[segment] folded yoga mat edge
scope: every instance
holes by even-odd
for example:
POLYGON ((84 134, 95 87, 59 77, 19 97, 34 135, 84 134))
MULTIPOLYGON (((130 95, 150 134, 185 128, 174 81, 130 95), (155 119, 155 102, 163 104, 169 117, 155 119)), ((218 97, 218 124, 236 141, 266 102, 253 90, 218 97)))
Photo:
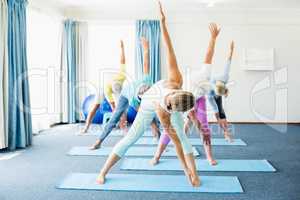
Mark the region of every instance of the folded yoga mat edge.
POLYGON ((270 172, 275 172, 273 173, 277 172, 277 170, 274 166, 274 164, 272 164, 272 162, 266 159, 263 159, 263 161, 265 161, 268 166, 272 169, 274 169, 270 172))

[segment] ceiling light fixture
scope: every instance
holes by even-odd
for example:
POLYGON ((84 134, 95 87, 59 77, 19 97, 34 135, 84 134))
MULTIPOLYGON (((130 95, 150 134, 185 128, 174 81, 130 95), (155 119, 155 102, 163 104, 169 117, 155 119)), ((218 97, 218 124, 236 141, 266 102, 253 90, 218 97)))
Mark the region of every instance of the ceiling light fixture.
POLYGON ((206 5, 206 7, 209 7, 207 8, 212 7, 213 7, 218 3, 224 2, 228 0, 197 0, 198 2, 206 5))
POLYGON ((208 2, 206 6, 209 7, 214 7, 215 6, 215 2, 213 1, 209 2, 208 2))

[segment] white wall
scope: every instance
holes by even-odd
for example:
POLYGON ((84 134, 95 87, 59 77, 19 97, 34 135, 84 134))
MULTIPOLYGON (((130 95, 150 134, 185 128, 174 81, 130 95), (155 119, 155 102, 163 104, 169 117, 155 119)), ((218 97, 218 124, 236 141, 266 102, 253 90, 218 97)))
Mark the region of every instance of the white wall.
MULTIPOLYGON (((190 20, 181 19, 169 23, 169 28, 180 67, 184 71, 187 66, 199 66, 203 60, 209 37, 207 23, 212 20, 218 22, 222 27, 222 31, 217 43, 214 62, 214 67, 216 72, 220 71, 225 63, 229 42, 233 39, 236 43, 236 50, 233 60, 231 74, 231 81, 229 97, 225 100, 225 110, 230 121, 241 122, 259 122, 263 121, 278 122, 300 122, 300 107, 298 103, 300 100, 299 88, 300 84, 299 76, 300 72, 300 61, 299 57, 300 47, 300 28, 299 23, 294 20, 273 15, 270 16, 261 14, 249 16, 242 14, 237 14, 233 15, 208 15, 203 18, 200 15, 190 16, 190 20), (275 70, 274 71, 246 71, 242 68, 242 48, 275 48, 275 70), (274 83, 274 72, 275 71, 287 67, 287 71, 288 81, 278 85, 274 83), (254 88, 260 86, 262 80, 270 77, 271 86, 259 92, 254 93, 254 88), (280 96, 276 99, 276 95, 280 96), (253 100, 251 104, 251 97, 253 100)), ((280 75, 285 74, 281 70, 280 75)), ((164 52, 162 57, 164 60, 164 52)), ((166 75, 164 70, 163 75, 166 75)), ((213 119, 211 114, 210 119, 213 119)), ((163 61, 163 67, 165 62, 163 61)))
MULTIPOLYGON (((296 11, 271 10, 245 11, 240 11, 236 10, 232 12, 228 11, 225 12, 217 11, 202 13, 194 12, 187 13, 167 12, 168 25, 172 38, 179 64, 183 70, 189 66, 200 65, 203 59, 208 42, 209 36, 207 24, 212 21, 218 22, 222 27, 222 31, 217 44, 215 55, 214 64, 215 72, 219 72, 225 63, 229 42, 234 39, 236 43, 236 50, 232 64, 230 90, 230 95, 225 101, 225 109, 229 120, 236 122, 300 122, 300 107, 298 103, 300 100, 300 96, 297 91, 300 84, 298 77, 300 70, 300 60, 298 59, 300 47, 300 12, 296 11), (242 67, 242 48, 275 48, 275 71, 245 71, 242 67), (274 78, 274 74, 278 69, 287 69, 287 83, 275 84, 274 78), (255 92, 256 88, 261 86, 264 87, 265 79, 270 80, 270 86, 262 91, 255 92)), ((98 21, 110 19, 110 15, 98 15, 94 13, 73 13, 73 17, 80 19, 98 21)), ((141 18, 141 13, 133 13, 124 19, 118 20, 119 16, 113 15, 113 23, 115 26, 133 23, 134 19, 141 18)), ((157 18, 156 12, 143 14, 143 18, 157 18)), ((165 61, 164 50, 162 56, 163 77, 165 76, 164 65, 165 61)), ((209 120, 214 120, 211 114, 209 120)), ((285 74, 282 70, 278 74, 285 74)))
POLYGON ((109 81, 111 81, 112 76, 118 73, 120 68, 120 40, 122 39, 124 43, 126 62, 126 70, 127 76, 132 78, 134 75, 134 67, 135 63, 134 59, 135 47, 135 29, 134 23, 116 24, 101 22, 96 23, 90 21, 88 31, 88 65, 86 69, 87 70, 88 84, 89 82, 88 94, 90 94, 97 92, 109 81))
MULTIPOLYGON (((230 94, 225 103, 225 108, 229 121, 244 122, 258 122, 262 121, 283 122, 300 122, 300 107, 298 103, 300 100, 300 95, 298 92, 300 84, 298 77, 300 73, 300 62, 299 58, 300 42, 300 12, 298 8, 272 9, 265 8, 245 9, 238 8, 234 9, 200 9, 192 7, 181 10, 173 8, 168 10, 168 6, 166 6, 167 19, 169 28, 175 48, 176 54, 181 68, 196 65, 200 66, 204 56, 208 41, 208 33, 207 24, 212 21, 219 23, 222 27, 222 31, 217 44, 214 66, 216 71, 220 71, 225 61, 229 42, 234 39, 236 43, 236 50, 232 64, 231 77, 230 94), (244 71, 241 66, 242 60, 242 48, 275 48, 275 69, 274 72, 262 72, 244 71), (279 84, 274 84, 274 73, 276 71, 282 68, 287 69, 288 82, 279 84), (254 94, 253 90, 265 86, 263 85, 270 77, 270 87, 254 94), (287 91, 287 97, 284 96, 287 91), (276 100, 276 95, 279 96, 276 100)), ((121 32, 126 32, 125 28, 129 28, 128 34, 128 42, 133 42, 134 32, 132 25, 135 19, 158 19, 158 13, 155 4, 146 11, 130 10, 131 11, 116 9, 93 10, 75 9, 65 9, 65 16, 79 20, 91 21, 95 22, 111 20, 115 26, 123 27, 121 32)), ((105 59, 103 65, 110 65, 115 66, 117 58, 113 46, 113 50, 108 44, 103 46, 100 41, 104 39, 99 37, 99 49, 103 47, 108 51, 104 51, 105 59)), ((90 80, 96 85, 98 84, 98 79, 92 68, 96 66, 89 67, 90 80)), ((111 36, 116 40, 118 36, 115 32, 111 32, 111 36)), ((164 65, 164 51, 162 54, 162 62, 164 65)), ((133 59, 133 52, 128 58, 133 59)), ((165 71, 162 72, 163 76, 165 76, 165 71)), ((281 76, 285 73, 281 71, 281 76)))

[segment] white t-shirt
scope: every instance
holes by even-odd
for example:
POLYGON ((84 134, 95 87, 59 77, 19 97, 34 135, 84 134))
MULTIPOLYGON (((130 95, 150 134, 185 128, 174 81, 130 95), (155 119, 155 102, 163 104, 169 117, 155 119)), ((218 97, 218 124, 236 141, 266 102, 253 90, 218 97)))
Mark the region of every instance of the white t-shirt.
POLYGON ((212 65, 210 64, 202 64, 202 66, 201 67, 197 66, 190 68, 189 69, 185 75, 184 73, 184 81, 185 85, 184 86, 184 90, 191 92, 195 97, 197 99, 205 95, 210 91, 212 87, 210 81, 211 77, 212 65))

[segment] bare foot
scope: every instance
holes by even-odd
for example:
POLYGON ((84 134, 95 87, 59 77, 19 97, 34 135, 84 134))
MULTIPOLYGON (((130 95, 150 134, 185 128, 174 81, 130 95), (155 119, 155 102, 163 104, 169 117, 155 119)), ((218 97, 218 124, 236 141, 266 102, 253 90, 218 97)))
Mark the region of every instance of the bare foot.
POLYGON ((184 172, 186 176, 187 177, 190 184, 193 185, 192 175, 191 174, 189 170, 188 169, 184 169, 184 172))
POLYGON ((200 180, 198 175, 192 174, 190 170, 188 169, 184 169, 184 172, 186 176, 187 176, 190 183, 193 187, 199 187, 200 185, 200 180))
POLYGON ((215 166, 213 165, 217 165, 217 161, 213 159, 207 159, 210 165, 215 166))
POLYGON ((192 176, 191 179, 192 179, 192 183, 193 187, 200 187, 201 181, 200 183, 200 178, 197 176, 192 176))
POLYGON ((99 140, 97 140, 96 143, 89 148, 91 150, 96 150, 100 148, 101 146, 101 141, 99 140))
POLYGON ((97 183, 102 185, 103 184, 105 183, 105 176, 101 174, 99 174, 96 180, 97 183))
POLYGON ((150 164, 154 166, 158 164, 159 163, 159 159, 158 159, 154 157, 149 161, 150 164))
POLYGON ((80 131, 80 135, 83 135, 87 133, 88 132, 88 128, 85 127, 85 128, 80 131))
POLYGON ((230 133, 228 132, 224 132, 224 136, 225 140, 229 142, 230 143, 234 142, 233 141, 233 138, 232 138, 230 133))

